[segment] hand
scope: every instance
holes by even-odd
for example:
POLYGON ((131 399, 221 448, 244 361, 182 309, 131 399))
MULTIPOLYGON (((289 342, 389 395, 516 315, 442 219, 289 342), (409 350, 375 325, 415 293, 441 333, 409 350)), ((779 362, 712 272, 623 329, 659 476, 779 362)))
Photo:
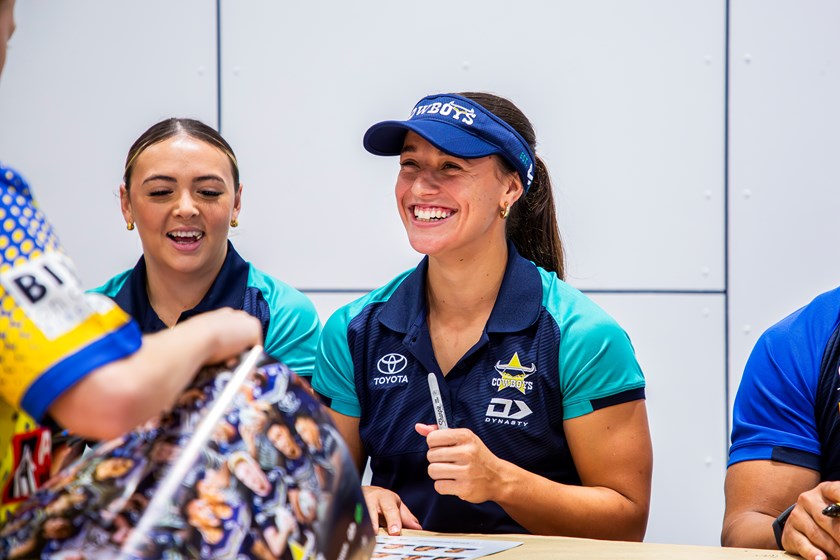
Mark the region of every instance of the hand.
POLYGON ((243 311, 226 308, 216 310, 200 314, 184 322, 181 328, 195 329, 195 336, 204 337, 209 345, 209 354, 204 361, 211 364, 220 362, 237 357, 246 350, 262 343, 262 328, 260 322, 254 317, 243 311))
POLYGON ((454 495, 468 502, 477 503, 494 500, 495 493, 502 483, 503 478, 499 472, 503 462, 490 451, 476 434, 469 429, 461 428, 440 430, 437 426, 417 423, 414 428, 418 433, 426 438, 429 449, 427 456, 429 463, 428 474, 435 482, 435 490, 442 495, 454 495))
POLYGON ((826 506, 832 503, 840 502, 840 482, 831 481, 822 483, 810 490, 799 495, 795 507, 792 511, 786 523, 782 537, 782 543, 785 551, 795 553, 809 560, 826 560, 827 557, 840 558, 840 519, 826 516, 821 513, 826 506))
POLYGON ((384 528, 390 535, 400 535, 402 528, 413 529, 422 529, 418 520, 402 502, 397 494, 384 488, 373 486, 363 486, 363 491, 373 525, 374 532, 377 533, 380 527, 384 528))

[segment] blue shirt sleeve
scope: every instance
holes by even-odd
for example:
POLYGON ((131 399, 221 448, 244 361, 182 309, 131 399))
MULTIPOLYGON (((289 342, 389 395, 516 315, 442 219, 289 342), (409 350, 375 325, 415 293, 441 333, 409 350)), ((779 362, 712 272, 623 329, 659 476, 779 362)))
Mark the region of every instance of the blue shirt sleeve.
POLYGON ((770 328, 760 337, 749 358, 735 399, 733 415, 732 444, 730 448, 729 465, 748 460, 780 460, 813 468, 814 460, 800 460, 785 460, 777 450, 784 449, 802 452, 818 457, 821 452, 815 417, 815 405, 822 356, 836 320, 819 312, 818 301, 811 309, 803 308, 770 328))

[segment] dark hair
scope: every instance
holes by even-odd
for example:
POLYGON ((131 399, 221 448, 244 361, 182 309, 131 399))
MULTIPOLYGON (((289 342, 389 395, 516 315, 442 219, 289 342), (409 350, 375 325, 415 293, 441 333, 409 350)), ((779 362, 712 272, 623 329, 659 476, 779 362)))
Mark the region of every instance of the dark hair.
POLYGON ((230 160, 235 190, 239 186, 239 172, 236 157, 228 142, 213 128, 195 119, 181 118, 170 118, 159 122, 149 128, 133 143, 127 155, 123 180, 127 189, 130 189, 130 178, 136 160, 146 148, 180 134, 183 134, 210 144, 222 151, 230 160))
MULTIPOLYGON (((560 279, 565 279, 565 258, 557 220, 550 177, 546 165, 539 156, 535 156, 535 172, 534 179, 528 192, 515 203, 511 208, 507 226, 507 235, 522 256, 534 262, 539 266, 549 271, 554 271, 560 279)), ((506 122, 522 136, 536 154, 536 136, 533 126, 527 118, 511 101, 493 94, 482 92, 466 92, 457 94, 474 101, 506 122)), ((516 173, 515 169, 503 158, 497 158, 506 171, 516 173)))

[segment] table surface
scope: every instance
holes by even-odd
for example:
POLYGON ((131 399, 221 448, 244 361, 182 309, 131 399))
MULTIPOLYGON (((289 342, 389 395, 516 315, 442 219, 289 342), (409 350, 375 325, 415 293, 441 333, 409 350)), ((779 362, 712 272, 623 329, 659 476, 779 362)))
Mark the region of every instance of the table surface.
POLYGON ((792 560, 800 557, 787 554, 782 551, 688 545, 603 541, 589 539, 512 534, 496 535, 457 534, 404 530, 402 535, 413 536, 496 540, 510 540, 522 542, 522 545, 487 557, 493 560, 507 560, 520 559, 535 560, 565 558, 577 558, 589 560, 615 559, 630 560, 707 560, 752 559, 777 559, 792 560))

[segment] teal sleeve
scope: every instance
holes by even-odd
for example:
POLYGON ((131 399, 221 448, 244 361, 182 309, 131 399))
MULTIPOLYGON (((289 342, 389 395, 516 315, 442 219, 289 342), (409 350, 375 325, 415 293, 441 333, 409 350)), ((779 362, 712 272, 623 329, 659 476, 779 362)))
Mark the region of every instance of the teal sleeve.
POLYGON ((560 330, 559 365, 560 384, 563 396, 564 419, 570 419, 590 413, 594 410, 593 401, 608 398, 623 392, 645 387, 645 380, 628 336, 615 320, 582 293, 555 278, 544 288, 546 307, 557 322, 560 330))
POLYGON ((265 351, 274 358, 283 362, 298 375, 311 378, 314 370, 316 349, 321 330, 321 324, 315 306, 305 294, 272 278, 273 287, 269 292, 263 291, 272 312, 264 343, 265 351))
POLYGON ((102 285, 88 290, 87 291, 91 293, 97 293, 105 295, 113 299, 121 289, 133 271, 133 269, 128 269, 112 277, 102 285))
POLYGON ((335 312, 328 320, 324 328, 318 347, 315 370, 312 385, 317 392, 331 399, 331 408, 337 412, 348 416, 360 417, 361 411, 355 386, 354 369, 347 336, 349 320, 349 310, 347 306, 335 312))

